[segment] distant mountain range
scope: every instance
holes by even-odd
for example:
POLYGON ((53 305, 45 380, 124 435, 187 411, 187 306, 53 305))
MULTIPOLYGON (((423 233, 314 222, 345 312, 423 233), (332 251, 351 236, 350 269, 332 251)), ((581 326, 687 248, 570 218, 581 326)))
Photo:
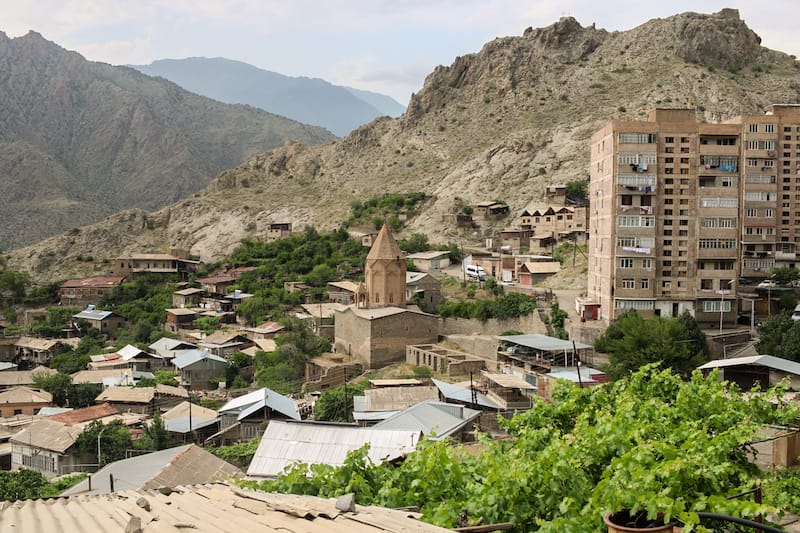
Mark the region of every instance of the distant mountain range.
POLYGON ((171 82, 145 75, 133 69, 88 61, 78 54, 64 49, 34 32, 12 40, 0 31, 0 218, 0 247, 7 248, 28 244, 58 233, 104 219, 107 215, 126 208, 156 209, 186 197, 205 187, 218 172, 239 164, 252 155, 280 146, 290 139, 317 145, 334 139, 330 132, 247 106, 225 104, 188 92, 171 82))
POLYGON ((387 95, 335 85, 319 78, 291 77, 261 69, 246 63, 222 58, 193 57, 184 59, 165 59, 156 61, 148 65, 131 65, 131 67, 151 76, 160 76, 177 84, 187 90, 225 103, 249 105, 308 124, 324 127, 338 136, 342 136, 380 116, 399 117, 406 108, 387 95))

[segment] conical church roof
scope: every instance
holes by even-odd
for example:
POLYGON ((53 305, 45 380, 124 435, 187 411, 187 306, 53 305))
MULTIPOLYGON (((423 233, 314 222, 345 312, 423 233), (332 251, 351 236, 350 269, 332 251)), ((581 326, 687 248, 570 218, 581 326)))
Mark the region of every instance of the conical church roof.
POLYGON ((404 256, 393 236, 391 231, 385 223, 377 236, 367 256, 367 260, 384 259, 389 259, 393 260, 399 258, 403 258, 404 256))

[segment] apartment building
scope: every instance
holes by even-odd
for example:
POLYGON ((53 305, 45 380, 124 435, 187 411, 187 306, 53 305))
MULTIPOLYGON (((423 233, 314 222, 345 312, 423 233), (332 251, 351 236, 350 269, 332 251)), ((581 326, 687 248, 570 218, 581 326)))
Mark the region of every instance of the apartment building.
POLYGON ((763 279, 777 266, 795 266, 800 205, 800 105, 772 105, 761 115, 739 116, 721 123, 698 123, 694 109, 655 109, 645 121, 612 121, 596 132, 591 138, 589 267, 588 298, 599 304, 601 318, 607 321, 632 308, 647 316, 676 316, 687 309, 699 322, 735 321, 738 278, 763 279))

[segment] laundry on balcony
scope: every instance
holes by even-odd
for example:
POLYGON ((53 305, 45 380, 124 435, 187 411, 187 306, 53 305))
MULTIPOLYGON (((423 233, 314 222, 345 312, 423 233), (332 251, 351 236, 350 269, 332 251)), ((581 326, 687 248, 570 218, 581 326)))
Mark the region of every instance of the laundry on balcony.
POLYGON ((649 254, 651 253, 651 248, 639 247, 622 247, 623 252, 624 251, 636 253, 649 254))

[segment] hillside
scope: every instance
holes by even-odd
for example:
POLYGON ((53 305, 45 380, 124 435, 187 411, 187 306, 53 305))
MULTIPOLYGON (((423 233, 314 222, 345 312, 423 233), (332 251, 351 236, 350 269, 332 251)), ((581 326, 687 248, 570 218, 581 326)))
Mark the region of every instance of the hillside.
POLYGON ((340 136, 346 135, 354 129, 382 115, 399 116, 405 110, 402 106, 387 96, 334 85, 322 79, 302 77, 291 77, 258 68, 242 62, 221 58, 195 58, 158 60, 148 65, 131 66, 146 74, 165 78, 192 92, 228 103, 246 104, 305 123, 323 127, 340 136))
POLYGON ((0 246, 5 248, 28 244, 72 228, 99 221, 116 211, 135 207, 152 211, 188 196, 205 187, 216 173, 239 164, 255 154, 283 144, 289 138, 316 145, 335 138, 327 131, 252 108, 222 104, 190 93, 165 80, 150 78, 132 69, 91 62, 48 41, 34 31, 12 40, 0 31, 0 154, 0 214, 5 222, 0 229, 0 246))
POLYGON ((592 132, 610 118, 641 119, 654 107, 696 107, 702 120, 717 120, 743 113, 757 113, 770 103, 797 103, 800 99, 800 64, 793 57, 761 47, 759 37, 742 22, 734 9, 710 15, 686 13, 645 23, 626 32, 607 32, 566 17, 545 28, 525 30, 522 36, 497 38, 478 53, 456 58, 451 66, 435 68, 400 119, 379 118, 337 142, 311 148, 295 142, 256 156, 236 168, 221 172, 201 194, 185 199, 145 218, 142 213, 125 213, 73 235, 58 237, 12 254, 8 263, 13 267, 30 269, 38 279, 58 279, 94 268, 103 271, 102 263, 91 265, 73 260, 78 255, 106 258, 131 251, 168 250, 170 246, 187 247, 207 261, 228 254, 242 238, 261 235, 269 222, 286 221, 331 229, 347 218, 351 199, 364 199, 390 191, 424 191, 434 196, 409 223, 408 231, 426 231, 433 242, 453 240, 480 242, 486 227, 475 234, 461 234, 442 225, 441 219, 460 199, 473 202, 500 198, 508 202, 515 214, 531 201, 542 201, 545 186, 586 177, 589 154, 587 142, 592 132))

